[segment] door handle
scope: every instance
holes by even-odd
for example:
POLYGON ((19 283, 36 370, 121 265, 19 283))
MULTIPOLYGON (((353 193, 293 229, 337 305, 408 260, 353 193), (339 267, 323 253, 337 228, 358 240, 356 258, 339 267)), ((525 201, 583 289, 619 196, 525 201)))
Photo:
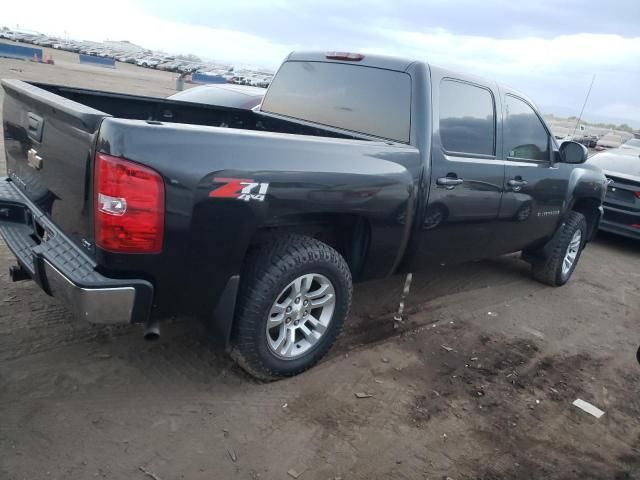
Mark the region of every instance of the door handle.
POLYGON ((448 189, 452 189, 459 185, 463 183, 463 179, 458 178, 454 177, 441 177, 436 180, 437 185, 444 186, 448 189))
POLYGON ((528 182, 524 180, 518 179, 510 179, 507 183, 512 189, 514 191, 520 191, 522 187, 528 185, 528 182))

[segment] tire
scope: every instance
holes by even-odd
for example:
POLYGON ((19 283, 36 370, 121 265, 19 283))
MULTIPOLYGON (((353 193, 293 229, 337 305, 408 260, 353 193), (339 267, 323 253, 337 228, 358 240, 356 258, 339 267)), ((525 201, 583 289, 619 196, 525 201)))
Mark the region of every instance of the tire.
POLYGON ((542 283, 552 286, 560 286, 565 284, 569 280, 575 269, 585 244, 587 231, 587 225, 586 220, 583 214, 576 212, 570 212, 567 218, 559 228, 559 230, 548 245, 542 248, 549 252, 546 257, 542 258, 539 262, 535 262, 532 267, 532 276, 542 283), (576 251, 573 260, 568 268, 566 268, 565 259, 569 252, 569 247, 575 239, 579 232, 580 237, 576 251))
POLYGON ((243 268, 231 340, 231 355, 243 369, 256 378, 263 380, 273 380, 298 374, 312 367, 328 352, 340 332, 350 307, 352 294, 352 282, 350 270, 342 256, 331 247, 313 238, 300 235, 291 235, 276 239, 251 250, 243 268), (334 292, 325 294, 318 298, 318 292, 334 292), (320 308, 313 305, 320 302, 325 302, 320 308))

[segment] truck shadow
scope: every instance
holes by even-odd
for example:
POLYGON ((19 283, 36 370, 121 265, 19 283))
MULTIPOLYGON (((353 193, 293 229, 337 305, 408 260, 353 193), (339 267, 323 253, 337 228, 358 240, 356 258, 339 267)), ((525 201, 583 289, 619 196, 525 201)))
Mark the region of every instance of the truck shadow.
MULTIPOLYGON (((329 361, 352 350, 373 344, 421 327, 442 321, 462 320, 464 315, 485 305, 499 303, 544 287, 530 279, 528 265, 513 255, 461 265, 440 267, 430 272, 422 272, 414 275, 410 293, 406 300, 405 319, 401 324, 394 321, 405 279, 404 274, 356 285, 351 313, 335 346, 322 362, 329 361)), ((141 327, 137 332, 105 332, 95 340, 106 348, 117 351, 116 355, 125 358, 139 370, 158 369, 160 365, 171 365, 170 370, 181 376, 187 376, 196 383, 225 382, 244 382, 250 378, 223 352, 211 350, 206 339, 205 329, 197 321, 188 319, 176 319, 164 324, 161 340, 156 343, 143 343, 141 327)))
POLYGON ((397 275, 386 279, 368 282, 356 286, 351 314, 346 323, 335 352, 341 352, 358 346, 380 341, 403 332, 446 319, 452 321, 485 304, 499 303, 525 292, 529 293, 533 289, 544 288, 530 278, 528 265, 520 260, 518 254, 458 265, 436 267, 432 270, 414 273, 410 291, 405 302, 405 313, 403 321, 399 323, 394 321, 405 279, 405 275, 397 275), (503 291, 499 287, 507 287, 508 291, 503 291))
MULTIPOLYGON (((14 310, 15 321, 25 326, 14 330, 11 338, 4 339, 1 358, 5 361, 17 360, 22 357, 40 354, 63 357, 65 362, 85 361, 87 357, 116 358, 132 368, 147 375, 161 371, 163 376, 185 377, 196 383, 207 383, 225 378, 229 381, 244 381, 248 378, 224 352, 211 350, 204 327, 196 320, 179 318, 163 323, 161 339, 155 343, 144 342, 142 325, 131 325, 114 327, 92 326, 73 321, 69 312, 63 304, 28 286, 20 288, 7 284, 16 298, 6 306, 14 310)), ((393 319, 398 307, 405 276, 400 275, 356 285, 351 313, 336 344, 325 361, 356 348, 378 342, 412 329, 443 320, 454 320, 463 316, 468 311, 482 307, 483 302, 496 302, 541 287, 528 276, 528 266, 514 255, 461 265, 439 267, 431 271, 414 274, 410 293, 406 301, 405 321, 395 325, 393 319)))

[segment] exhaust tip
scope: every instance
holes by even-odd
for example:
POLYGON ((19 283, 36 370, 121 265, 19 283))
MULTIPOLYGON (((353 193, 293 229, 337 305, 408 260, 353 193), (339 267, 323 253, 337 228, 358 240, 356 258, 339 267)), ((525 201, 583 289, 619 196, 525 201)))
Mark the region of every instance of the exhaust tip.
POLYGON ((160 336, 160 329, 157 323, 149 324, 145 327, 144 335, 143 336, 145 341, 152 342, 159 340, 160 336))

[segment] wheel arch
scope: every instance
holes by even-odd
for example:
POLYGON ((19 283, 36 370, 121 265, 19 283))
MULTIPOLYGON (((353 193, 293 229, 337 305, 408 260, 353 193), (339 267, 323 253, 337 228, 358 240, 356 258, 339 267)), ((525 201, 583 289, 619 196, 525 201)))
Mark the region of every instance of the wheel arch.
POLYGON ((371 241, 371 224, 366 216, 347 213, 317 213, 319 214, 289 215, 279 217, 257 229, 251 237, 248 247, 250 249, 279 237, 294 234, 305 235, 323 242, 330 246, 343 256, 355 281, 362 271, 371 241))
POLYGON ((571 206, 570 211, 574 211, 583 214, 587 222, 587 230, 586 243, 592 240, 596 233, 600 222, 601 214, 601 202, 599 198, 585 196, 576 198, 571 206))
POLYGON ((296 234, 307 236, 328 244, 344 257, 354 282, 362 271, 371 243, 371 225, 367 217, 355 214, 333 213, 320 213, 316 214, 294 215, 281 216, 271 220, 253 231, 249 238, 239 238, 238 241, 244 244, 242 260, 238 273, 229 278, 208 322, 210 344, 216 348, 228 350, 235 316, 242 271, 245 263, 251 258, 251 251, 269 242, 281 237, 296 234))

